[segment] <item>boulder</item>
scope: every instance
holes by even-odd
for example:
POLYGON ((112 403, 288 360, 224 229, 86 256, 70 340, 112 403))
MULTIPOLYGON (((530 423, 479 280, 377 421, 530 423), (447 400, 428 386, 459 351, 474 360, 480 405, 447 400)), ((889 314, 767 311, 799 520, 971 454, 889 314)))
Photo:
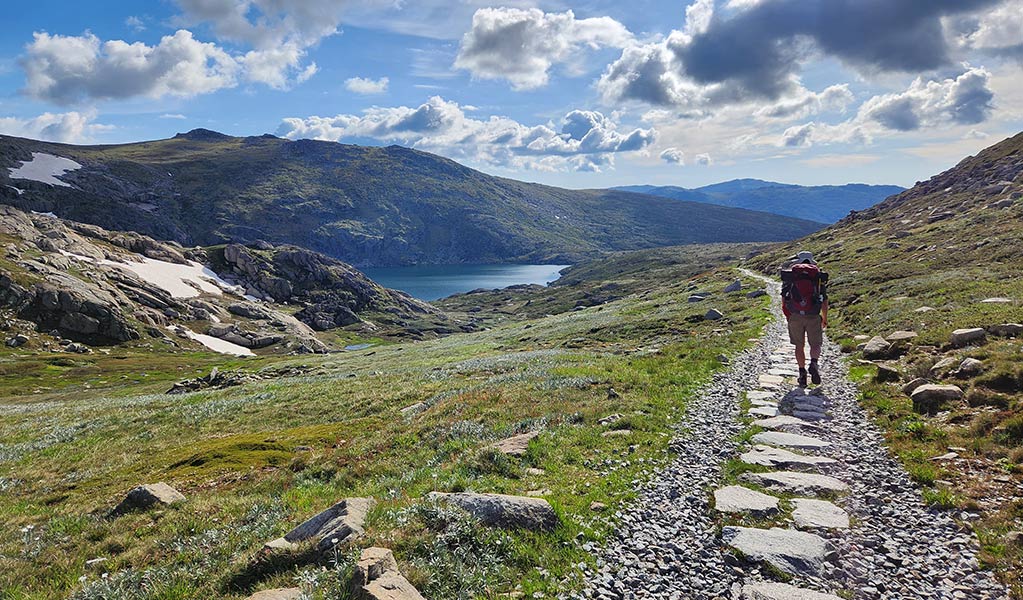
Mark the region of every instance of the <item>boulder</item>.
POLYGON ((264 547, 271 550, 294 550, 303 542, 314 541, 318 550, 324 551, 349 541, 363 534, 366 517, 375 502, 373 498, 347 498, 312 517, 279 538, 267 543, 264 547))
POLYGON ((278 588, 274 589, 270 589, 257 592, 248 597, 247 600, 301 600, 304 596, 301 588, 278 588))
POLYGON ((795 587, 784 583, 763 582, 752 584, 742 586, 742 600, 841 600, 840 596, 795 587))
POLYGON ((958 362, 956 358, 952 357, 945 357, 937 362, 929 371, 929 375, 933 378, 939 379, 946 376, 958 362))
POLYGON ((874 378, 876 382, 897 382, 901 380, 901 373, 896 369, 886 365, 878 364, 876 374, 874 378))
POLYGON ((717 511, 725 513, 747 513, 757 516, 766 516, 776 514, 778 510, 778 498, 741 486, 732 485, 714 491, 714 506, 717 511))
POLYGON ((539 430, 513 436, 500 441, 492 446, 496 450, 506 455, 519 457, 525 455, 527 451, 529 442, 540 434, 539 430))
POLYGON ((918 337, 918 333, 914 331, 896 331, 886 337, 886 340, 894 344, 899 343, 903 343, 915 338, 918 337))
POLYGON ((956 385, 945 385, 925 384, 916 388, 911 395, 914 411, 921 414, 934 414, 946 407, 948 403, 959 401, 964 397, 964 392, 956 385))
POLYGON ((723 313, 717 310, 712 308, 707 311, 704 316, 704 319, 709 320, 719 320, 724 317, 723 313))
POLYGON ((825 557, 829 550, 827 542, 822 538, 814 534, 781 528, 761 529, 727 526, 722 529, 722 540, 729 546, 742 553, 747 559, 757 562, 765 562, 786 573, 793 575, 807 575, 820 576, 823 572, 825 557))
POLYGON ((351 583, 351 595, 354 600, 426 600, 399 571, 398 566, 391 550, 377 547, 372 547, 363 550, 353 573, 351 583))
POLYGON ((984 363, 980 360, 973 358, 965 358, 960 364, 956 374, 960 377, 973 377, 978 375, 984 371, 984 363))
POLYGON ((556 528, 561 521, 549 503, 541 498, 495 494, 485 494, 466 492, 451 493, 431 492, 426 496, 430 500, 449 503, 461 508, 486 525, 510 528, 522 528, 532 530, 550 530, 556 528))
POLYGON ((272 311, 266 308, 250 302, 244 303, 235 303, 228 306, 228 311, 235 315, 251 319, 257 319, 270 320, 274 319, 274 315, 272 311))
POLYGON ((984 328, 970 328, 958 329, 952 332, 951 337, 952 346, 961 347, 974 344, 982 344, 986 339, 986 332, 984 328))
POLYGON ((892 344, 880 336, 875 336, 864 345, 863 350, 863 356, 868 359, 876 359, 888 357, 892 344))
POLYGON ((1018 337, 1023 335, 1023 325, 1014 323, 1009 323, 1003 324, 989 326, 985 329, 992 335, 1003 337, 1018 337))
POLYGON ((700 302, 706 300, 706 296, 693 294, 688 297, 687 301, 690 303, 700 302))
POLYGON ((172 487, 162 482, 147 484, 139 486, 130 490, 123 500, 115 508, 112 514, 118 515, 137 510, 145 510, 155 505, 163 505, 167 506, 185 501, 185 497, 172 487))
POLYGON ((752 299, 767 295, 767 291, 762 289, 759 289, 748 292, 745 297, 752 299))
POLYGON ((902 388, 902 392, 908 396, 911 396, 914 391, 921 386, 930 383, 930 381, 924 378, 916 378, 905 384, 902 388))
POLYGON ((23 334, 17 334, 7 340, 6 344, 8 347, 15 348, 20 347, 28 342, 29 338, 23 334))
POLYGON ((742 284, 741 280, 736 279, 735 281, 724 288, 724 293, 730 293, 740 291, 742 288, 742 284))

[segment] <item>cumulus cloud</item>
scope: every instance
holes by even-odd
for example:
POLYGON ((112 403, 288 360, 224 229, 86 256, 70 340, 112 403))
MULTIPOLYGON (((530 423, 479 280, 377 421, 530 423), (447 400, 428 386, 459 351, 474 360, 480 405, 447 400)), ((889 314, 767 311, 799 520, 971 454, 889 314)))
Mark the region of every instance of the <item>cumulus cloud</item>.
POLYGON ((144 21, 140 18, 136 16, 130 16, 125 19, 125 25, 130 28, 133 32, 138 33, 145 30, 146 28, 144 21))
POLYGON ((854 97, 847 84, 832 85, 818 94, 805 89, 794 98, 785 100, 774 104, 765 106, 757 111, 758 116, 774 118, 804 118, 811 115, 829 111, 843 111, 854 101, 854 97))
POLYGON ((960 19, 951 24, 954 36, 959 45, 968 49, 975 49, 996 54, 1005 54, 1023 58, 1023 0, 1008 0, 974 18, 960 19))
POLYGON ((373 107, 358 115, 346 115, 285 119, 277 133, 289 138, 311 138, 334 141, 363 138, 399 143, 438 152, 445 155, 496 165, 551 170, 598 170, 613 165, 613 154, 644 150, 657 139, 654 129, 636 129, 621 132, 615 121, 599 112, 575 110, 565 115, 559 128, 552 123, 529 126, 505 117, 493 116, 483 119, 469 117, 464 106, 436 96, 417 107, 373 107))
POLYGON ((365 95, 381 94, 387 91, 389 83, 389 77, 383 77, 376 80, 368 78, 356 77, 346 79, 345 84, 346 89, 354 93, 365 95))
POLYGON ((176 113, 166 113, 159 116, 160 120, 161 119, 184 120, 188 118, 184 114, 176 113))
POLYGON ((112 126, 99 124, 93 122, 97 114, 93 111, 80 112, 72 111, 65 113, 46 113, 30 119, 23 119, 11 117, 0 117, 0 133, 7 135, 67 143, 81 142, 90 140, 93 134, 112 129, 112 126))
POLYGON ((301 48, 306 48, 337 32, 341 21, 342 9, 346 3, 342 0, 175 0, 184 13, 177 20, 186 27, 208 22, 220 39, 243 43, 258 49, 269 49, 289 43, 301 48))
POLYGON ((630 43, 632 35, 622 24, 609 17, 577 19, 571 10, 561 13, 546 13, 539 9, 497 8, 483 8, 474 13, 471 29, 463 36, 455 64, 455 68, 467 70, 476 77, 487 79, 507 79, 516 90, 533 89, 547 84, 552 66, 575 60, 583 48, 622 47, 630 43))
POLYGON ((861 106, 858 118, 862 121, 874 121, 886 128, 901 131, 911 131, 926 126, 945 124, 963 125, 980 123, 986 120, 992 111, 993 94, 988 85, 991 73, 981 68, 971 68, 958 76, 941 80, 925 80, 919 77, 903 92, 872 97, 861 106))
POLYGON ((659 156, 661 160, 669 164, 675 164, 681 166, 685 166, 685 156, 683 151, 674 147, 670 147, 661 152, 659 156))
POLYGON ((709 154, 703 153, 704 154, 699 154, 694 157, 694 164, 702 166, 710 166, 713 162, 711 157, 709 154))

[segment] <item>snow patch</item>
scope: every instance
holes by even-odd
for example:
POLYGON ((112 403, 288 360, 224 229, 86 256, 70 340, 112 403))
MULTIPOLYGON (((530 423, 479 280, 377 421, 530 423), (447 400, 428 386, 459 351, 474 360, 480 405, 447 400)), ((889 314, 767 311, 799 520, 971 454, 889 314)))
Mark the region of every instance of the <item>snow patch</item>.
POLYGON ((181 331, 189 338, 198 342, 212 350, 221 353, 239 356, 255 356, 254 352, 247 348, 209 335, 196 333, 187 328, 178 326, 177 328, 171 327, 169 329, 181 331))
POLYGON ((9 175, 11 179, 22 179, 31 180, 55 186, 73 187, 69 184, 56 178, 69 172, 79 169, 83 166, 73 160, 44 153, 33 152, 31 161, 22 161, 21 167, 9 168, 9 175))
POLYGON ((16 191, 19 196, 23 194, 24 190, 21 189, 14 186, 8 185, 7 186, 7 187, 16 191))
POLYGON ((221 296, 224 290, 241 295, 241 290, 220 278, 216 273, 204 265, 191 261, 186 264, 179 264, 143 257, 140 262, 119 262, 104 260, 101 264, 115 266, 132 271, 145 281, 163 289, 176 298, 186 298, 197 297, 203 292, 221 296))
POLYGON ((52 212, 43 212, 31 211, 31 213, 38 216, 42 216, 54 218, 58 218, 58 216, 52 212))

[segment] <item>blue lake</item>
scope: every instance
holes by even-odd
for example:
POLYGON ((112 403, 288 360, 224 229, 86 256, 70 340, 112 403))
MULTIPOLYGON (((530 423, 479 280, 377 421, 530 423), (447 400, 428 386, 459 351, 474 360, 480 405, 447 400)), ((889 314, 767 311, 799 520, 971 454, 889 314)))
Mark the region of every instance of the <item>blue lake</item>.
POLYGON ((383 286, 403 291, 419 299, 430 301, 480 288, 492 289, 521 284, 538 284, 545 285, 557 279, 560 271, 570 265, 544 265, 494 264, 474 265, 458 264, 454 265, 424 265, 401 267, 372 267, 361 269, 367 276, 383 286))

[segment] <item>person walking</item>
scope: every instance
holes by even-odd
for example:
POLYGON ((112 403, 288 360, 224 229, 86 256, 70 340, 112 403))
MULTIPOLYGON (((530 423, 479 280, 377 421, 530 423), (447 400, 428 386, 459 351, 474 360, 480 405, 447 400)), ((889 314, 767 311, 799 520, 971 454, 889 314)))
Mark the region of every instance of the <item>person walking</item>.
POLYGON ((799 369, 798 385, 804 389, 807 385, 807 374, 811 377, 813 384, 818 385, 822 382, 818 362, 823 344, 823 330, 827 327, 829 306, 827 292, 828 274, 820 269, 810 251, 800 251, 794 261, 781 270, 782 288, 782 308, 787 320, 790 342, 795 346, 795 356, 799 369), (810 363, 807 369, 805 345, 808 341, 810 348, 810 363))

